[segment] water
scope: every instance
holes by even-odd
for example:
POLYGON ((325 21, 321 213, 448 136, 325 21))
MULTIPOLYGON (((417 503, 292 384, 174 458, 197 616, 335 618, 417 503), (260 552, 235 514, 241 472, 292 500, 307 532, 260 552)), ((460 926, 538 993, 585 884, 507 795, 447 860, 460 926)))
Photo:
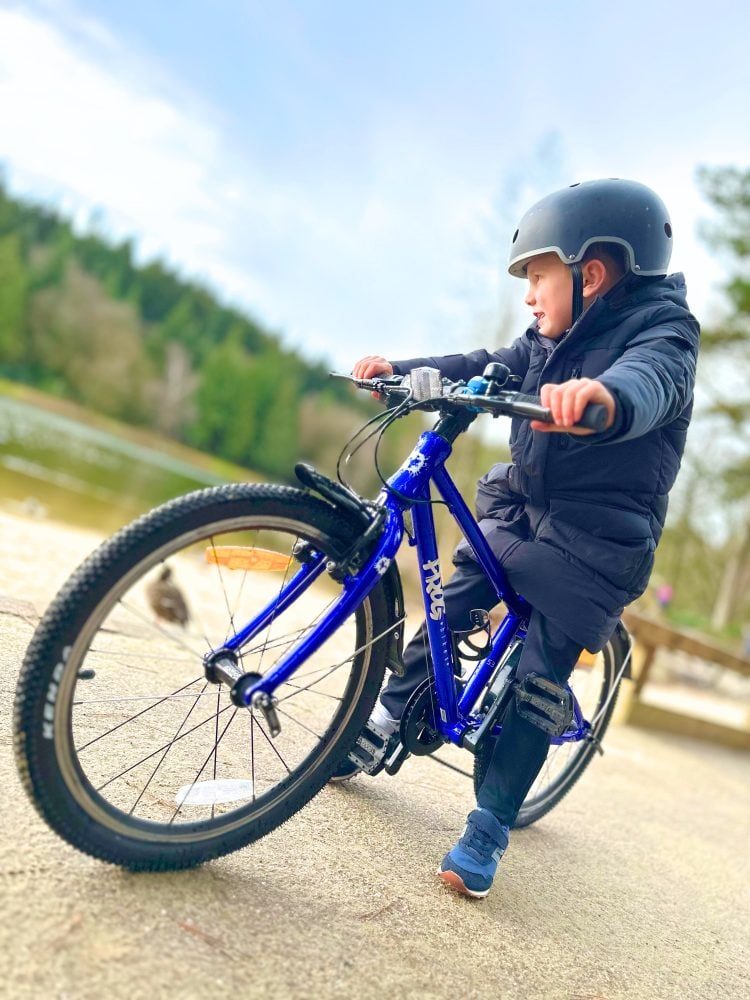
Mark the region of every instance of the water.
POLYGON ((163 501, 191 490, 228 481, 232 478, 250 478, 238 470, 216 464, 216 470, 209 468, 210 459, 197 455, 194 464, 187 449, 183 458, 151 446, 14 398, 0 395, 0 500, 7 509, 34 516, 47 516, 109 532, 163 501))

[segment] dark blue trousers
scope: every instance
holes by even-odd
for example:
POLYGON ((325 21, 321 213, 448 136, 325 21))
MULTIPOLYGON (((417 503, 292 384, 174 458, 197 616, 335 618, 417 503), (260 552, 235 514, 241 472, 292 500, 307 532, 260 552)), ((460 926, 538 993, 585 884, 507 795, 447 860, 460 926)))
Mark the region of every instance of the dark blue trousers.
MULTIPOLYGON (((518 715, 513 698, 502 720, 502 732, 498 739, 488 771, 477 798, 478 805, 489 810, 504 824, 513 825, 520 807, 544 762, 550 745, 550 737, 532 723, 518 715)), ((565 684, 584 647, 535 610, 530 618, 528 634, 518 668, 518 679, 533 671, 559 684, 565 684)), ((479 608, 489 611, 498 601, 494 591, 476 562, 461 561, 444 591, 448 624, 453 630, 463 631, 471 629, 470 611, 479 608)), ((425 624, 404 650, 405 677, 391 675, 379 698, 392 717, 400 718, 410 695, 432 670, 425 624)))

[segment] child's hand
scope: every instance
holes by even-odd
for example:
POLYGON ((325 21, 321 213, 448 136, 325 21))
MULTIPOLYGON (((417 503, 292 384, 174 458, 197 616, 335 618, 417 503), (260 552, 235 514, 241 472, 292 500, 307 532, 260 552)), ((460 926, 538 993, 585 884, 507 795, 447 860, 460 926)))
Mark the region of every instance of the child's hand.
POLYGON ((381 375, 389 376, 393 374, 393 367, 383 356, 368 355, 356 362, 352 369, 352 373, 355 378, 364 379, 369 379, 381 375))
MULTIPOLYGON (((352 373, 355 378, 366 379, 373 378, 379 375, 389 376, 393 374, 393 366, 382 356, 369 355, 361 359, 353 366, 352 373)), ((376 399, 380 399, 380 394, 374 391, 370 394, 376 399)))
POLYGON ((541 432, 563 432, 579 435, 588 435, 596 432, 589 429, 572 426, 580 420, 587 403, 600 403, 606 407, 608 416, 604 429, 610 428, 614 420, 616 405, 614 397, 601 382, 587 378, 573 379, 559 385, 547 384, 542 386, 540 392, 541 404, 550 409, 554 418, 554 425, 532 420, 530 425, 533 430, 541 432))

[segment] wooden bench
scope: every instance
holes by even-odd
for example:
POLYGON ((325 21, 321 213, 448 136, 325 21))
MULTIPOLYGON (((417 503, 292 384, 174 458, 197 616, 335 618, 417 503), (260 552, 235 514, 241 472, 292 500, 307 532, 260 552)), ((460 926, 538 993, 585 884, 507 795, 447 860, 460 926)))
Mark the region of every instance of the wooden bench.
POLYGON ((638 695, 647 681, 656 651, 660 647, 687 653, 734 671, 746 676, 750 676, 750 659, 735 652, 694 632, 676 628, 658 620, 640 614, 628 609, 623 616, 623 620, 630 633, 643 651, 643 658, 635 680, 635 694, 638 695))
MULTIPOLYGON (((657 651, 661 649, 684 653, 743 676, 750 676, 750 659, 702 635, 689 630, 679 629, 659 620, 628 609, 622 619, 634 639, 633 658, 633 689, 622 716, 622 721, 648 728, 672 732, 746 749, 750 749, 750 711, 745 713, 745 722, 728 723, 724 709, 720 710, 721 720, 707 718, 706 706, 699 704, 680 704, 676 697, 655 684, 652 695, 643 695, 657 651)), ((741 703, 734 709, 742 716, 741 703)))

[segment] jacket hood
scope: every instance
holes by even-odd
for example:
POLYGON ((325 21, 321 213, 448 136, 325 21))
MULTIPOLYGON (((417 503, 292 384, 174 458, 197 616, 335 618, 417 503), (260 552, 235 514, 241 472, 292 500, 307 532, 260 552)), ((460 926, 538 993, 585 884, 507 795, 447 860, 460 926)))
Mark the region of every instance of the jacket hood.
POLYGON ((591 313, 590 322, 602 330, 626 320, 634 313, 649 309, 650 320, 653 324, 692 320, 697 330, 697 322, 690 312, 687 302, 687 292, 684 274, 678 273, 661 278, 642 278, 627 276, 620 281, 605 295, 595 301, 581 320, 591 313))
POLYGON ((683 274, 679 272, 660 278, 642 278, 627 275, 609 290, 602 298, 615 310, 626 310, 657 302, 671 303, 688 312, 686 282, 683 274))

